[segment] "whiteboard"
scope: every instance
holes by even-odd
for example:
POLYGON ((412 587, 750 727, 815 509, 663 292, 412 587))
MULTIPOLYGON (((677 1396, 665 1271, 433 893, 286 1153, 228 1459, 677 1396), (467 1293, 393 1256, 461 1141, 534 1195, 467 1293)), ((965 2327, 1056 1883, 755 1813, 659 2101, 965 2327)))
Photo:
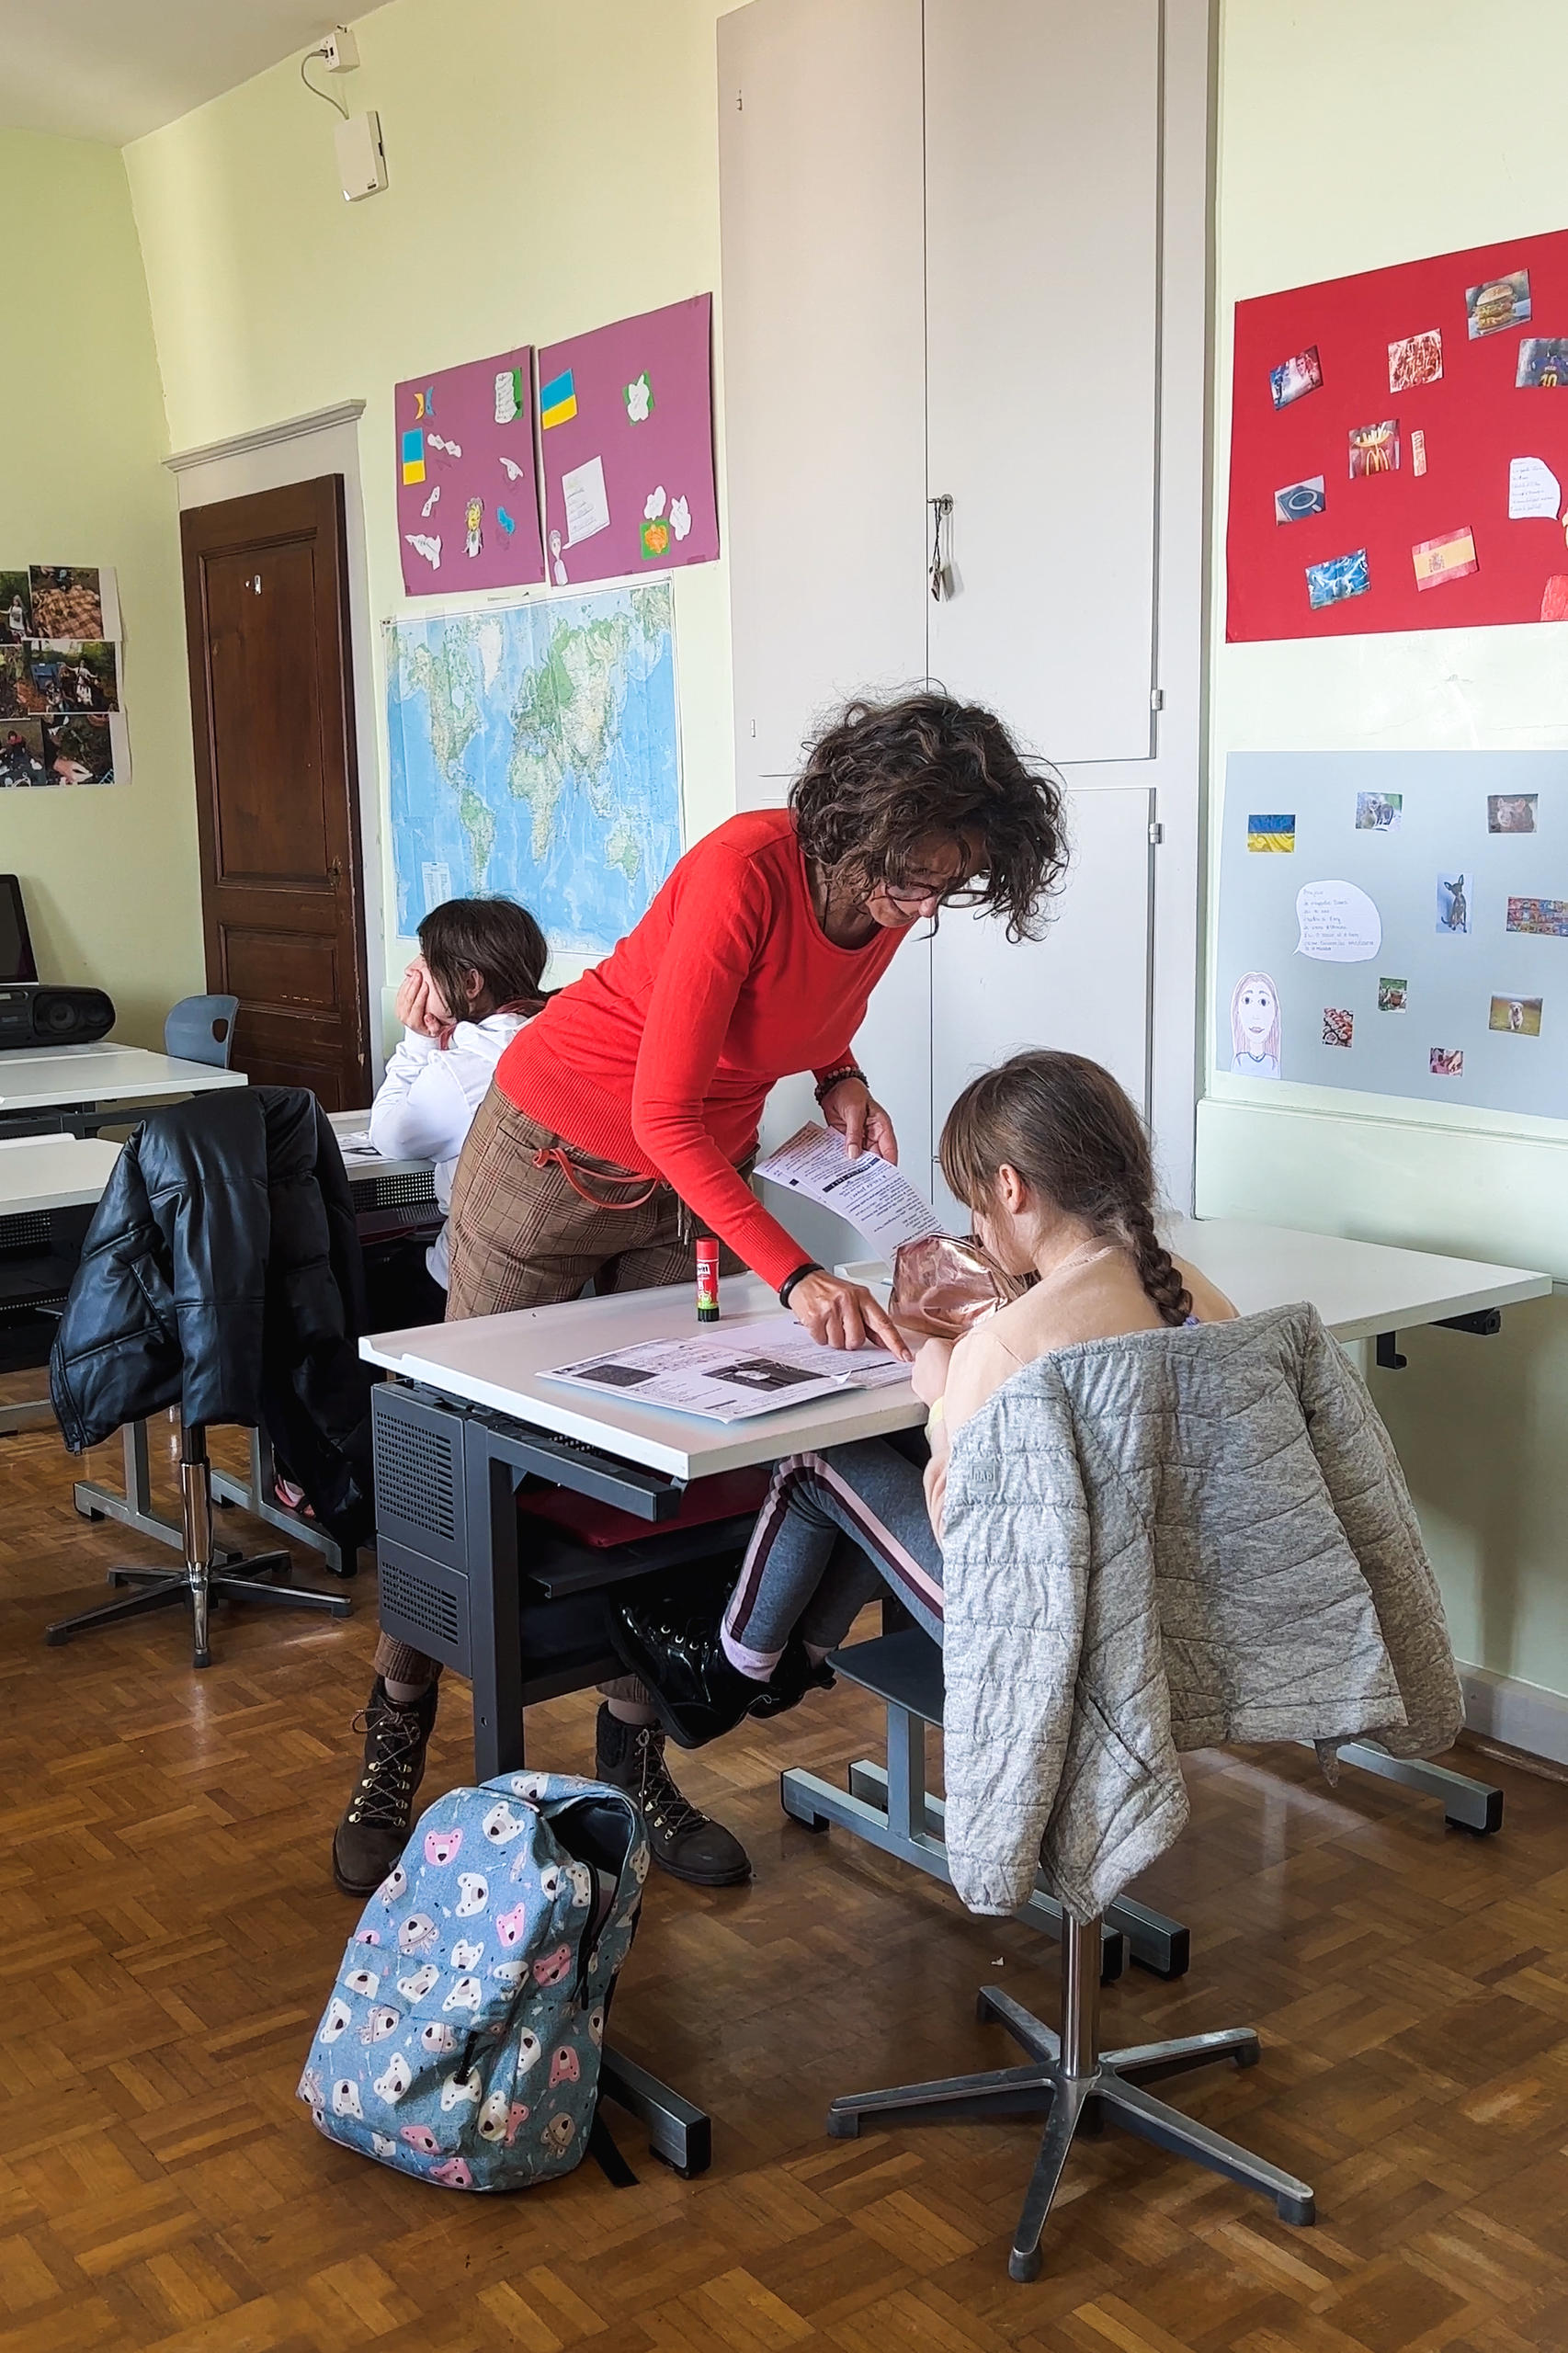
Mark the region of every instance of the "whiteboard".
POLYGON ((1227 764, 1221 844, 1213 1056, 1218 1072, 1538 1117, 1568 1119, 1568 753, 1503 751, 1232 754, 1227 764), (1277 1045, 1256 1026, 1268 995, 1256 983, 1236 995, 1248 975, 1262 975, 1278 1000, 1277 1045), (1307 889, 1310 932, 1300 930, 1297 904, 1307 889), (1345 960, 1303 952, 1301 938, 1345 960))

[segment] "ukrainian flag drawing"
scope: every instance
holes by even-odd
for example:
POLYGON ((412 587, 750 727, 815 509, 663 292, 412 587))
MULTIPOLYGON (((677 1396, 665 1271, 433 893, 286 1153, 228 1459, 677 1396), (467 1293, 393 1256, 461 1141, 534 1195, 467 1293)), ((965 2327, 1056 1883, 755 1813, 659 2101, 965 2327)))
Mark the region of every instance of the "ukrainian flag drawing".
POLYGON ((1295 814, 1250 814, 1247 819, 1247 847, 1250 852, 1293 852, 1295 847, 1295 814))
POLYGON ((426 477, 424 452, 424 435, 417 427, 405 430, 402 437, 402 481, 404 486, 414 485, 423 483, 426 477))
POLYGON ((540 389, 540 422, 543 428, 548 429, 571 420, 577 415, 577 409, 573 371, 569 369, 562 372, 540 389))

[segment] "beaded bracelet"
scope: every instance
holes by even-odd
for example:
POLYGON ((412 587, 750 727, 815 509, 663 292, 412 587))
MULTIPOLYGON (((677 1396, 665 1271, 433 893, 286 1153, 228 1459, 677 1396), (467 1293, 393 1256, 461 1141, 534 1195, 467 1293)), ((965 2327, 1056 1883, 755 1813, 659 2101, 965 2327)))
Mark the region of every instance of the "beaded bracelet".
POLYGON ((815 1086, 815 1097, 820 1108, 827 1094, 845 1081, 854 1079, 869 1088, 869 1082, 863 1070, 854 1063, 848 1063, 832 1072, 815 1086))

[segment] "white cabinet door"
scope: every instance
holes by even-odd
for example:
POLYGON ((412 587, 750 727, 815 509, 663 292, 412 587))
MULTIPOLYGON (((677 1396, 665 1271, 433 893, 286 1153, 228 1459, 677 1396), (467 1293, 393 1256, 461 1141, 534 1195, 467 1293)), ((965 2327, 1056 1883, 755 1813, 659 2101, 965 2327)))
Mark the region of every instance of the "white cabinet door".
MULTIPOLYGON (((933 1150, 950 1105, 970 1079, 1022 1049, 1046 1046, 1085 1055, 1108 1066, 1141 1109, 1147 1109, 1153 794, 1138 786, 1076 790, 1067 803, 1073 862, 1051 926, 1041 942, 1008 945, 1002 924, 982 915, 954 911, 943 915, 933 949, 931 982, 933 1150)), ((933 1167, 933 1199, 940 1214, 961 1231, 966 1218, 933 1167)))
POLYGON ((930 608, 929 668, 955 693, 993 705, 1046 756, 1060 764, 1152 756, 1157 423, 1161 0, 926 0, 928 494, 952 496, 951 547, 957 594, 930 608))
POLYGON ((846 697, 916 682, 926 672, 924 544, 925 397, 921 0, 757 0, 718 19, 724 407, 738 806, 757 806, 777 796, 767 777, 795 772, 802 738, 846 697))

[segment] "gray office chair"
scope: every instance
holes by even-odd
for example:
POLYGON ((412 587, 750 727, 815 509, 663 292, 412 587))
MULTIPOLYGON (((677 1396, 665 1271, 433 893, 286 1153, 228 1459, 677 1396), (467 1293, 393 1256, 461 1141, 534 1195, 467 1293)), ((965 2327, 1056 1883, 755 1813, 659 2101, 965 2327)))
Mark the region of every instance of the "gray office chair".
POLYGON ((181 1000, 171 1008, 165 1024, 165 1052, 170 1056, 222 1068, 230 1067, 235 1020, 240 1005, 237 996, 231 995, 198 995, 181 1000))
MULTIPOLYGON (((1060 2026, 1054 2029, 992 1985, 981 1989, 978 2018, 1002 2026, 1023 2049, 1029 2063, 838 2097, 830 2107, 827 2129, 832 2137, 857 2138, 864 2122, 879 2128, 1030 2115, 1046 2119, 1040 2146, 1014 2239, 1008 2270, 1015 2280, 1032 2280, 1042 2268, 1040 2244, 1074 2137, 1110 2123, 1272 2199, 1281 2221, 1308 2227, 1316 2219, 1312 2188, 1147 2092, 1142 2086, 1228 2059, 1244 2069, 1260 2059, 1259 2039, 1252 2028, 1233 2028, 1123 2048, 1101 2050, 1098 2031, 1105 1921, 1062 1918, 1060 2026)), ((933 1700, 911 1697, 910 1648, 920 1644, 928 1654, 920 1684, 934 1696, 934 1722, 941 1717, 941 1655, 924 1634, 906 1631, 833 1653, 833 1667, 891 1705, 929 1712, 933 1700)))

